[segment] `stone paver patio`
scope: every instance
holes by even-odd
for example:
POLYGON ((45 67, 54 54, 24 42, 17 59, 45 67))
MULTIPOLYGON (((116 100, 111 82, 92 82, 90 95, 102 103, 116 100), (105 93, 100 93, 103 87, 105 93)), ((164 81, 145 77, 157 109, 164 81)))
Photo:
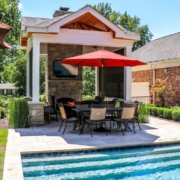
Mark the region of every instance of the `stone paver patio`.
POLYGON ((147 144, 178 141, 180 140, 180 123, 160 119, 152 117, 150 117, 150 124, 141 125, 142 129, 143 130, 139 130, 138 126, 136 126, 136 134, 132 134, 134 132, 126 131, 124 137, 121 132, 114 127, 113 131, 107 137, 105 133, 98 133, 93 132, 93 137, 91 138, 88 128, 86 126, 85 129, 84 134, 79 135, 78 131, 73 131, 71 127, 68 127, 64 135, 58 132, 59 122, 52 121, 51 124, 46 124, 45 126, 29 128, 30 129, 9 129, 8 141, 6 151, 5 161, 4 172, 3 180, 9 180, 16 179, 21 180, 23 179, 23 175, 21 162, 21 158, 20 154, 22 153, 43 152, 41 151, 52 152, 65 150, 80 149, 86 149, 93 148, 119 146, 123 146, 143 144, 147 144))

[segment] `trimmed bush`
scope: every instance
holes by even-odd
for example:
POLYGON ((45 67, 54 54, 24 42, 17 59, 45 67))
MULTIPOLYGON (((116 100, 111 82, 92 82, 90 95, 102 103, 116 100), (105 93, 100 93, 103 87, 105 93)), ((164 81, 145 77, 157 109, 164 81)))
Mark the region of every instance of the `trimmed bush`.
POLYGON ((147 106, 146 104, 142 104, 140 110, 139 109, 138 121, 141 123, 149 123, 149 118, 150 110, 147 106))
POLYGON ((172 113, 172 118, 177 121, 180 121, 180 110, 173 110, 172 113))
POLYGON ((28 120, 29 108, 27 102, 24 98, 15 98, 10 100, 9 109, 9 122, 8 122, 10 127, 17 128, 24 128, 28 127, 28 120))
POLYGON ((157 108, 157 115, 160 117, 164 116, 163 115, 164 108, 157 108))
POLYGON ((167 119, 172 119, 172 112, 173 110, 172 109, 164 108, 163 113, 163 117, 167 119))
POLYGON ((157 111, 158 107, 151 107, 150 110, 151 110, 151 114, 155 116, 159 115, 157 113, 157 111))

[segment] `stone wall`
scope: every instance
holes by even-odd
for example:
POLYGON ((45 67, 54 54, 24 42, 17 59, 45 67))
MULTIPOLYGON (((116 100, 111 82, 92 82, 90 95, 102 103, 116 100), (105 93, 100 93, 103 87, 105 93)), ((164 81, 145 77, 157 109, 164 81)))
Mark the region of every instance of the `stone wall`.
POLYGON ((51 96, 55 96, 55 100, 61 97, 69 97, 74 99, 78 101, 82 100, 82 67, 78 67, 78 76, 74 77, 56 77, 53 73, 53 66, 54 60, 62 60, 68 57, 70 57, 80 55, 83 53, 83 46, 79 45, 59 44, 48 44, 48 56, 46 64, 46 73, 47 71, 46 78, 46 98, 48 102, 49 106, 50 105, 52 104, 51 100, 51 96))
MULTIPOLYGON (((172 87, 175 92, 175 94, 166 95, 165 100, 165 106, 174 106, 176 104, 176 100, 180 100, 180 67, 170 67, 172 68, 168 68, 168 73, 167 71, 166 73, 164 68, 156 69, 156 77, 154 78, 159 79, 164 79, 168 78, 167 82, 169 86, 173 86, 172 87)), ((148 83, 153 84, 153 71, 151 70, 146 70, 144 71, 136 71, 132 73, 133 82, 150 82, 148 83)))

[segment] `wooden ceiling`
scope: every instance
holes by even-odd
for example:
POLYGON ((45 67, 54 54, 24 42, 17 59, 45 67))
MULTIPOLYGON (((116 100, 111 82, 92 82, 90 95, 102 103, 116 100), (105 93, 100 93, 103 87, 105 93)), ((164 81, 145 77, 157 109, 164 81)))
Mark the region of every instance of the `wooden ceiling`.
POLYGON ((98 31, 111 32, 109 31, 113 32, 112 30, 98 19, 94 16, 88 12, 79 17, 73 20, 62 26, 61 27, 61 28, 72 29, 87 30, 98 31))

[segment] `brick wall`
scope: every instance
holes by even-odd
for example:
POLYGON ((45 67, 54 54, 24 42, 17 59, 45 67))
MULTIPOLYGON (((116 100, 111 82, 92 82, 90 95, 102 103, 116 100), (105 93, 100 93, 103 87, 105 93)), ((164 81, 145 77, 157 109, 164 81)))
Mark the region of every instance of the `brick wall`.
POLYGON ((80 45, 57 44, 48 44, 48 56, 46 64, 46 73, 47 71, 46 78, 46 98, 50 106, 51 104, 51 96, 55 96, 56 99, 62 97, 69 97, 79 101, 82 99, 82 67, 78 67, 78 76, 74 78, 66 77, 56 77, 53 73, 53 66, 54 60, 62 60, 68 57, 70 57, 80 55, 83 53, 83 47, 80 45))
MULTIPOLYGON (((168 73, 167 71, 166 73, 164 68, 156 69, 156 79, 164 79, 168 78, 167 82, 169 86, 172 86, 175 93, 174 95, 167 95, 165 98, 165 106, 174 106, 176 104, 176 100, 180 100, 180 67, 172 67, 168 69, 168 73)), ((153 70, 147 70, 143 71, 136 71, 132 73, 133 82, 149 82, 151 85, 153 82, 153 70)))

